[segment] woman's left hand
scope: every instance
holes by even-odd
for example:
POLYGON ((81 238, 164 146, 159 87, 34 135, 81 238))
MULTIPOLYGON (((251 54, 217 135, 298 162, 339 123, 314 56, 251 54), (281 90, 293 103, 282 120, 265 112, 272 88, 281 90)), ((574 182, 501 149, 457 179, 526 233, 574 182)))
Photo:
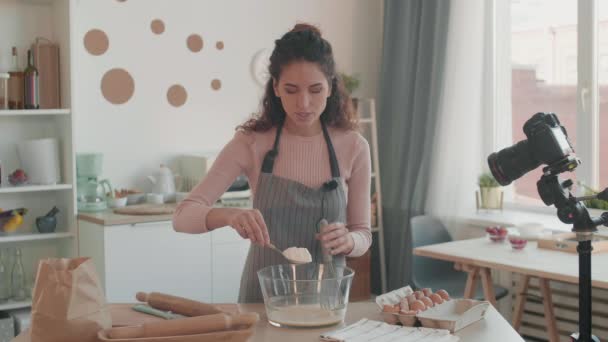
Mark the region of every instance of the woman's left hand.
POLYGON ((317 239, 321 242, 323 249, 329 249, 332 255, 343 254, 347 254, 351 252, 354 247, 354 241, 348 230, 343 223, 333 223, 321 228, 321 233, 317 235, 317 239))

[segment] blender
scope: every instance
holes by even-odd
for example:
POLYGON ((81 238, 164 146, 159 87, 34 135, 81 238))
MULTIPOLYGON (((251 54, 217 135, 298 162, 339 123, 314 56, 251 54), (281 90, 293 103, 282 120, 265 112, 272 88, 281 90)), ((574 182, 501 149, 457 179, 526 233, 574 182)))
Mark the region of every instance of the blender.
POLYGON ((106 193, 113 194, 112 186, 107 179, 99 180, 102 169, 103 155, 99 153, 79 153, 76 157, 77 189, 77 206, 79 212, 95 212, 102 211, 107 209, 107 198, 106 193))

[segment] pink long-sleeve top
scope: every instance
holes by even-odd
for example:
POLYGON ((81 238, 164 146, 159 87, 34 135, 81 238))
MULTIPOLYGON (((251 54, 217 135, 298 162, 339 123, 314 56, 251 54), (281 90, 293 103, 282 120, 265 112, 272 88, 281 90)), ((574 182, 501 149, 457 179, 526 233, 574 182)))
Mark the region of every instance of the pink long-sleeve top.
MULTIPOLYGON (((265 132, 251 132, 237 131, 233 138, 218 155, 206 176, 191 192, 187 199, 179 204, 173 217, 173 224, 176 231, 190 233, 203 233, 209 231, 206 225, 206 217, 215 202, 229 187, 239 175, 244 174, 248 177, 252 193, 254 197, 264 156, 273 146, 276 133, 276 127, 265 132)), ((370 222, 370 198, 371 168, 370 151, 368 143, 358 132, 336 129, 329 127, 328 131, 335 149, 347 197, 347 219, 346 226, 354 242, 354 249, 346 256, 355 257, 363 255, 368 249, 372 241, 370 222)), ((331 177, 328 149, 322 132, 314 136, 306 137, 291 134, 283 127, 278 153, 272 174, 299 182, 309 187, 318 188, 331 177)))

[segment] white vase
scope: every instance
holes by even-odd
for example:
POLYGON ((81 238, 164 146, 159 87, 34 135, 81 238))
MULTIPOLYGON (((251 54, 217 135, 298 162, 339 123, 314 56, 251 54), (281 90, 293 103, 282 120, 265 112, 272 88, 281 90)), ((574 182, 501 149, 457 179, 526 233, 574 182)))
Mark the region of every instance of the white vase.
POLYGON ((17 150, 21 166, 28 176, 30 184, 45 185, 60 184, 60 180, 59 141, 56 139, 49 138, 45 139, 29 140, 21 142, 17 145, 17 150))

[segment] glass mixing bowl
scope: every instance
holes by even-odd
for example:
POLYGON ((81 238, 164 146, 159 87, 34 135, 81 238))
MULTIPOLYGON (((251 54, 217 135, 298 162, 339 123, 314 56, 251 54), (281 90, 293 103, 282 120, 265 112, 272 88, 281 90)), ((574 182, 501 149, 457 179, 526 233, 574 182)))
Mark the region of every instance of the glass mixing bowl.
POLYGON ((342 322, 346 313, 350 289, 354 273, 351 268, 338 266, 329 269, 323 264, 310 263, 299 265, 291 265, 285 264, 269 266, 257 271, 264 300, 268 321, 275 326, 302 327, 315 327, 332 325, 342 322))

